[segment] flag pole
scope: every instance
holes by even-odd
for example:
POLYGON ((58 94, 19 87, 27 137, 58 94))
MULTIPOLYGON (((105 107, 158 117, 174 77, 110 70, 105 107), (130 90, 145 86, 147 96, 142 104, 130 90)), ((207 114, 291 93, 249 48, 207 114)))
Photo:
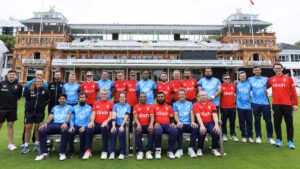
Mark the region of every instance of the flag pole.
POLYGON ((41 43, 41 37, 42 29, 43 25, 42 27, 43 19, 42 14, 43 12, 44 0, 42 0, 42 5, 40 15, 41 15, 40 19, 40 23, 39 34, 39 43, 41 43))
POLYGON ((254 35, 253 22, 252 15, 253 17, 252 10, 252 6, 254 5, 254 1, 252 0, 250 0, 250 21, 251 31, 253 46, 255 44, 254 41, 254 35))

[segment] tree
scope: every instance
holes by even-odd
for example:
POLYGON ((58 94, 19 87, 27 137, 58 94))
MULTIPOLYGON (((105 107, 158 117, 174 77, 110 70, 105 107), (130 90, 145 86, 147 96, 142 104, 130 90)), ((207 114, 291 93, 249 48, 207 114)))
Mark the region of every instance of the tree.
POLYGON ((300 41, 298 41, 296 42, 295 43, 296 46, 300 46, 300 41))
POLYGON ((0 40, 2 40, 8 49, 11 50, 13 49, 15 45, 16 39, 14 36, 10 35, 0 35, 0 40))

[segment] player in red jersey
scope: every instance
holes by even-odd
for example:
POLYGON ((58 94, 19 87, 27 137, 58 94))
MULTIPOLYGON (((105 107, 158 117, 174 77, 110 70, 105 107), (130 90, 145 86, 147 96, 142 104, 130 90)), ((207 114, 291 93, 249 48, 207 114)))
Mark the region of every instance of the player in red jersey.
POLYGON ((155 118, 154 133, 155 146, 156 150, 155 155, 156 160, 161 158, 161 150, 162 134, 164 133, 169 135, 168 142, 168 150, 167 154, 170 159, 174 159, 175 157, 174 153, 175 151, 175 147, 177 135, 177 130, 174 117, 173 110, 171 106, 165 103, 165 96, 163 92, 159 92, 157 95, 157 103, 153 105, 153 109, 155 118))
POLYGON ((131 110, 132 112, 130 114, 129 131, 132 132, 133 115, 133 109, 136 104, 138 104, 138 99, 136 93, 136 86, 138 82, 136 79, 136 72, 132 70, 131 72, 130 70, 130 75, 129 79, 131 80, 127 81, 127 82, 125 86, 126 97, 126 101, 129 106, 131 106, 131 110))
POLYGON ((173 75, 173 80, 170 82, 172 89, 171 88, 172 93, 172 97, 173 103, 177 101, 178 99, 179 101, 178 95, 178 91, 181 87, 182 89, 182 82, 180 78, 180 71, 178 70, 174 70, 173 75))
POLYGON ((196 118, 200 127, 200 133, 198 141, 199 141, 199 145, 197 153, 198 156, 203 156, 204 141, 206 136, 206 133, 210 133, 212 137, 212 153, 216 156, 221 156, 220 152, 217 150, 220 130, 218 124, 218 118, 216 106, 210 101, 208 101, 208 97, 206 93, 204 91, 200 91, 199 93, 200 97, 200 101, 194 104, 193 106, 193 110, 196 116, 196 118))
POLYGON ((94 101, 95 103, 97 99, 97 95, 99 90, 98 84, 93 81, 93 72, 91 71, 87 71, 86 76, 86 82, 81 85, 81 89, 79 89, 87 95, 87 98, 86 103, 90 105, 92 107, 94 103, 94 101))
POLYGON ((182 86, 186 91, 186 100, 191 101, 193 103, 197 102, 197 88, 198 84, 196 80, 192 78, 192 75, 191 70, 187 69, 185 70, 184 71, 184 79, 182 81, 182 86))
POLYGON ((153 159, 152 153, 153 145, 153 135, 154 127, 153 129, 154 118, 152 106, 146 103, 147 97, 146 93, 142 92, 141 91, 139 101, 140 99, 140 103, 134 106, 133 115, 134 113, 134 120, 136 125, 135 142, 136 146, 137 160, 142 160, 143 158, 143 151, 142 153, 143 147, 142 134, 148 134, 147 150, 146 155, 146 159, 153 159))
POLYGON ((160 81, 157 85, 157 92, 163 92, 165 95, 165 102, 170 105, 172 105, 172 99, 171 95, 172 89, 171 85, 168 81, 168 77, 166 72, 163 72, 160 76, 161 83, 160 81))
POLYGON ((102 150, 101 159, 107 159, 108 147, 108 143, 110 127, 109 123, 111 120, 111 116, 114 103, 108 100, 107 101, 108 95, 108 90, 104 88, 100 88, 100 100, 94 103, 93 107, 93 111, 91 117, 90 122, 88 125, 86 132, 86 139, 85 152, 83 158, 84 159, 88 159, 92 156, 91 152, 92 148, 93 135, 101 133, 102 137, 102 150))
POLYGON ((223 74, 222 78, 223 82, 222 86, 221 84, 222 90, 220 96, 220 106, 221 114, 222 126, 223 140, 226 141, 227 141, 227 121, 229 118, 230 130, 230 135, 232 140, 235 141, 239 141, 237 137, 236 136, 235 128, 236 114, 236 100, 235 95, 236 91, 236 87, 235 85, 230 83, 230 78, 229 74, 223 74))
POLYGON ((120 93, 126 92, 125 91, 126 80, 124 80, 124 76, 123 72, 119 72, 117 75, 117 81, 114 82, 114 103, 118 103, 119 101, 119 99, 120 93))
POLYGON ((274 113, 274 127, 276 134, 277 140, 276 138, 275 145, 279 147, 283 145, 282 141, 282 137, 281 126, 283 116, 286 124, 287 133, 288 147, 291 149, 295 149, 295 146, 293 140, 294 131, 293 118, 293 112, 297 111, 298 107, 298 99, 295 86, 293 79, 285 75, 283 75, 283 68, 282 64, 278 63, 277 63, 273 65, 273 70, 275 71, 276 75, 272 77, 268 80, 268 87, 272 87, 272 95, 273 99, 272 106, 274 113))

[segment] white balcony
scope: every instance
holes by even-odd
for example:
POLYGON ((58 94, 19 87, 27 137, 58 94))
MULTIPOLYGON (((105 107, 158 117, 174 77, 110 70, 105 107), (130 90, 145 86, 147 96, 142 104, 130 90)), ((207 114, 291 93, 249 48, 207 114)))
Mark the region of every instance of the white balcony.
POLYGON ((46 59, 22 59, 22 64, 25 66, 46 66, 47 64, 47 63, 46 59))
POLYGON ((234 61, 227 60, 229 61, 219 60, 146 60, 126 59, 53 59, 52 62, 52 66, 57 67, 80 67, 97 68, 101 67, 110 68, 130 68, 134 67, 137 68, 167 68, 165 67, 172 68, 184 68, 188 67, 193 68, 197 68, 210 66, 215 67, 229 67, 234 68, 239 67, 243 67, 243 61, 238 61, 232 60, 234 61))
POLYGON ((210 43, 203 42, 181 41, 122 41, 118 40, 114 41, 109 41, 105 40, 107 41, 102 41, 94 42, 90 41, 78 42, 60 42, 56 44, 57 49, 64 50, 166 50, 173 51, 184 50, 217 51, 215 50, 224 51, 233 51, 238 49, 238 45, 232 44, 210 43))

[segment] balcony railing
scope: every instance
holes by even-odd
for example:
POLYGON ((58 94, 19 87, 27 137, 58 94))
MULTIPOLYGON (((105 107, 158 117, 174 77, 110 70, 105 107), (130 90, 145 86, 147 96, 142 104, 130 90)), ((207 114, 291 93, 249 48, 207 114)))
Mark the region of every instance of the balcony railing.
POLYGON ((46 59, 22 59, 22 64, 25 66, 35 66, 33 65, 40 66, 45 66, 47 63, 46 59))
POLYGON ((61 42, 56 44, 57 49, 66 50, 76 50, 80 49, 85 50, 136 50, 215 50, 220 50, 231 51, 236 50, 238 49, 238 45, 233 44, 209 43, 205 43, 199 42, 199 43, 188 41, 148 41, 144 42, 132 41, 101 41, 95 42, 85 41, 83 42, 70 42, 72 43, 65 42, 61 42))
POLYGON ((218 67, 243 67, 243 61, 241 60, 236 61, 236 60, 229 61, 219 60, 145 60, 125 59, 53 59, 52 62, 52 66, 63 67, 96 67, 94 68, 103 67, 146 67, 144 68, 153 67, 168 67, 172 68, 193 67, 205 67, 209 66, 218 67))
POLYGON ((247 64, 249 66, 271 66, 272 65, 272 61, 248 61, 247 64))

